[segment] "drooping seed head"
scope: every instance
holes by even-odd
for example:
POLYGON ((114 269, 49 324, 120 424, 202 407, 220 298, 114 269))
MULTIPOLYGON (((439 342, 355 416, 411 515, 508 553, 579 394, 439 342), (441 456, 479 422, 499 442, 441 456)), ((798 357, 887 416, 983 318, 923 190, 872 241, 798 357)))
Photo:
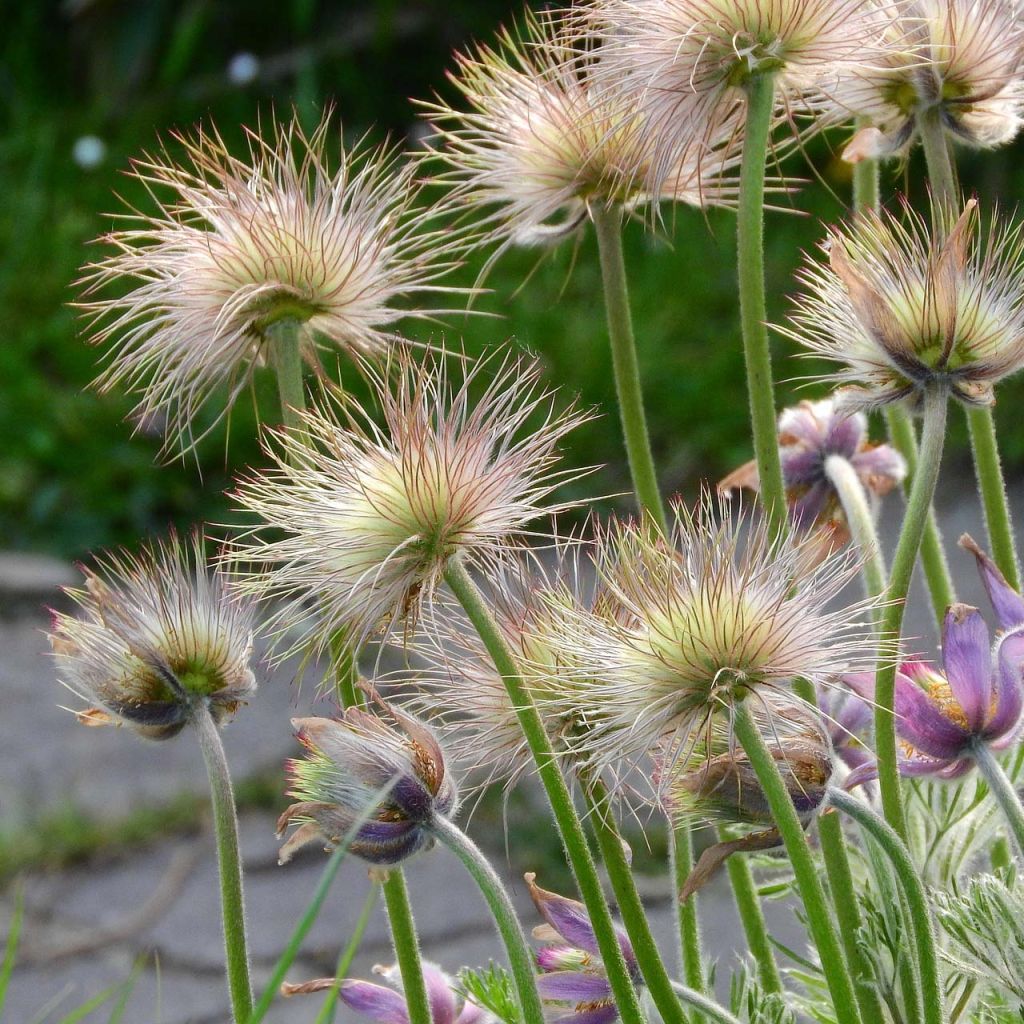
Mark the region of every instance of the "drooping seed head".
POLYGON ((275 467, 242 483, 236 495, 240 505, 258 516, 263 526, 235 545, 235 558, 258 567, 238 574, 237 583, 247 593, 286 600, 274 622, 285 625, 298 619, 306 601, 317 601, 323 613, 314 637, 322 647, 339 627, 356 640, 402 620, 434 592, 450 559, 457 556, 479 564, 499 563, 536 518, 566 506, 551 501, 552 492, 575 473, 555 468, 561 438, 586 416, 572 409, 556 412, 553 394, 539 386, 537 366, 523 359, 486 360, 471 368, 432 354, 417 362, 406 352, 398 352, 387 369, 371 377, 385 425, 380 427, 357 411, 344 427, 323 410, 305 414, 303 436, 281 432, 271 454, 275 467))
POLYGON ((121 225, 103 239, 115 251, 84 269, 85 309, 93 343, 110 345, 108 366, 97 382, 103 390, 122 385, 140 395, 139 412, 149 419, 169 416, 169 441, 190 442, 197 412, 218 387, 227 389, 227 408, 250 381, 255 367, 271 359, 277 328, 286 321, 298 326, 303 359, 318 370, 318 349, 336 349, 361 357, 379 357, 392 345, 391 325, 405 315, 424 315, 424 311, 403 308, 403 299, 442 289, 435 282, 454 264, 457 236, 430 227, 430 213, 418 207, 412 167, 402 165, 392 148, 341 150, 338 170, 330 169, 331 127, 326 118, 310 136, 295 121, 275 126, 269 138, 250 131, 245 159, 232 155, 216 130, 174 137, 184 150, 181 164, 166 152, 136 162, 131 175, 146 187, 156 208, 152 214, 133 209, 121 216, 121 225))
POLYGON ((175 538, 144 548, 137 556, 125 553, 108 557, 97 570, 85 569, 86 588, 67 590, 79 608, 78 615, 55 613, 50 639, 60 681, 89 706, 79 713, 79 720, 88 725, 125 724, 144 737, 158 740, 173 737, 187 725, 200 705, 205 705, 218 722, 232 714, 257 688, 251 667, 255 606, 228 593, 222 572, 207 569, 202 538, 197 535, 189 545, 175 538))
POLYGON ((904 399, 917 400, 926 388, 945 388, 960 401, 974 405, 992 405, 994 384, 1024 366, 1024 240, 1020 227, 993 221, 984 231, 979 223, 976 199, 957 212, 935 204, 930 224, 907 207, 902 218, 889 214, 865 213, 844 228, 834 230, 824 248, 825 260, 809 261, 801 277, 808 293, 798 298, 790 326, 781 332, 843 367, 827 379, 848 386, 842 396, 846 408, 879 406, 904 399))
POLYGON ((288 762, 291 779, 289 794, 297 799, 277 822, 280 835, 292 824, 300 825, 280 849, 280 863, 286 863, 298 848, 315 841, 337 846, 351 833, 349 851, 373 864, 396 864, 432 843, 430 825, 435 816, 452 816, 457 808, 457 792, 439 742, 427 726, 376 697, 373 710, 346 708, 338 719, 314 718, 292 720, 306 751, 305 757, 288 762))

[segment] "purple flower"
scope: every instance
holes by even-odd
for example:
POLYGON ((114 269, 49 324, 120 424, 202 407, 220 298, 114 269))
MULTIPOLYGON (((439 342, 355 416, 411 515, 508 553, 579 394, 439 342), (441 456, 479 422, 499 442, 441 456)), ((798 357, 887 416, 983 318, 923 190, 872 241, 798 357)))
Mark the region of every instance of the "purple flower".
POLYGON ((872 754, 862 738, 872 725, 873 717, 872 707, 856 693, 839 691, 832 687, 819 687, 817 698, 818 706, 825 722, 832 748, 836 756, 852 771, 872 760, 872 754))
MULTIPOLYGON (((357 979, 344 979, 338 986, 338 996, 348 1007, 377 1024, 409 1024, 410 1020, 405 997, 401 990, 401 979, 397 966, 385 967, 378 964, 373 971, 381 976, 393 987, 388 987, 357 979)), ((468 1000, 459 990, 454 980, 433 964, 425 961, 422 966, 431 1013, 432 1024, 490 1024, 494 1019, 484 1009, 468 1000)), ((286 996, 322 991, 332 988, 336 983, 335 978, 322 978, 300 984, 283 984, 281 991, 286 996)))
MULTIPOLYGON (((584 904, 542 889, 534 884, 534 873, 526 873, 525 878, 534 902, 546 924, 534 930, 535 937, 550 943, 537 952, 537 963, 542 973, 537 979, 538 992, 544 1001, 562 1005, 558 1014, 552 1018, 551 1024, 613 1024, 619 1015, 599 952, 597 940, 584 904)), ((634 985, 642 983, 638 963, 629 939, 621 929, 616 928, 617 939, 634 985)))
MULTIPOLYGON (((897 671, 894 706, 897 734, 903 742, 903 755, 899 763, 900 773, 907 776, 934 775, 944 779, 956 778, 971 769, 975 749, 980 743, 997 750, 1007 747, 1016 737, 1024 703, 1024 627, 1002 634, 992 648, 988 628, 976 608, 955 603, 947 611, 943 627, 944 672, 919 661, 904 662, 897 671)), ((874 675, 857 674, 844 677, 847 683, 867 701, 874 700, 874 675)), ((872 761, 855 770, 845 782, 848 788, 877 777, 877 765, 872 761)))
MULTIPOLYGON (((841 411, 833 398, 816 402, 805 401, 782 412, 778 422, 779 451, 791 521, 804 529, 831 524, 839 526, 837 543, 844 544, 849 540, 838 495, 826 469, 826 462, 833 457, 843 458, 852 465, 869 496, 881 497, 898 485, 906 476, 906 464, 902 456, 889 444, 872 444, 867 437, 867 420, 864 414, 841 411)), ((756 463, 749 463, 728 476, 718 486, 726 492, 734 487, 758 488, 756 463)))
POLYGON ((965 533, 959 539, 960 546, 974 555, 977 562, 979 572, 994 611, 1000 630, 1012 630, 1024 624, 1024 598, 1010 586, 1001 572, 992 560, 977 544, 970 535, 965 533))

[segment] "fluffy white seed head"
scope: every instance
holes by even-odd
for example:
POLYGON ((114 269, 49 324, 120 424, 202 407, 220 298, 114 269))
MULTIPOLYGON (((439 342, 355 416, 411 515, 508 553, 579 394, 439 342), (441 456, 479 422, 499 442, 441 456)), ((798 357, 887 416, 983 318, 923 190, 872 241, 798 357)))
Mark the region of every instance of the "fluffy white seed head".
POLYGON ((537 517, 565 508, 551 499, 556 488, 579 473, 556 468, 562 436, 587 417, 575 410, 557 411, 553 393, 540 386, 537 366, 524 358, 488 359, 467 369, 464 361, 431 354, 419 363, 401 349, 384 369, 370 376, 384 423, 379 426, 357 409, 344 426, 323 409, 303 416, 304 436, 272 431, 272 468, 241 483, 236 496, 240 506, 256 515, 262 525, 235 544, 234 557, 253 568, 239 571, 237 584, 248 594, 286 599, 276 621, 283 625, 298 618, 306 601, 318 603, 322 614, 315 637, 321 645, 340 627, 356 640, 400 621, 434 591, 450 558, 457 556, 478 563, 500 562, 537 517))
POLYGON ((140 395, 139 412, 150 418, 169 418, 169 439, 188 443, 199 408, 219 386, 228 390, 228 407, 250 380, 255 366, 267 360, 279 323, 298 324, 303 358, 318 370, 317 351, 335 349, 362 357, 379 357, 391 343, 390 326, 403 316, 428 314, 403 302, 422 293, 444 291, 437 281, 452 265, 458 245, 456 235, 431 228, 429 211, 418 204, 412 169, 389 147, 341 149, 338 169, 332 169, 332 131, 327 119, 308 137, 295 121, 275 126, 268 138, 250 131, 245 159, 233 156, 214 129, 176 138, 184 157, 180 162, 166 152, 135 162, 132 173, 149 191, 155 212, 129 211, 104 240, 114 252, 84 269, 85 308, 92 342, 109 345, 109 364, 96 383, 104 390, 120 385, 140 395))
POLYGON ((994 220, 983 229, 974 199, 958 212, 936 204, 929 223, 907 207, 901 216, 870 213, 833 232, 823 248, 825 259, 809 260, 801 276, 807 293, 799 297, 789 326, 782 331, 814 352, 840 364, 841 369, 827 379, 848 386, 843 394, 846 405, 867 407, 920 396, 924 388, 941 386, 966 404, 992 404, 994 383, 1024 366, 1024 241, 1020 227, 994 220))
POLYGON ((86 569, 86 588, 67 591, 80 609, 77 615, 56 613, 50 638, 60 681, 89 706, 78 715, 85 725, 126 724, 148 738, 163 739, 173 736, 190 721, 197 703, 205 703, 218 721, 233 712, 257 687, 251 667, 255 605, 230 594, 220 570, 207 571, 202 539, 197 536, 188 546, 172 536, 168 541, 144 549, 137 555, 110 556, 97 571, 86 569))

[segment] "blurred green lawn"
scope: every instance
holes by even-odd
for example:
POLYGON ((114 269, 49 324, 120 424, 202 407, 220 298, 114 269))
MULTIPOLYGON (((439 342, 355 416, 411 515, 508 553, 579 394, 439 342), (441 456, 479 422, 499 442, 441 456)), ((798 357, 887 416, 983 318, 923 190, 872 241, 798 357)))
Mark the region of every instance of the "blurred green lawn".
MULTIPOLYGON (((210 117, 229 140, 240 138, 240 126, 294 106, 313 123, 325 102, 334 102, 348 138, 372 128, 380 137, 408 135, 417 120, 408 98, 444 89, 452 49, 489 34, 519 8, 501 0, 395 0, 234 4, 227 0, 67 0, 16 5, 5 14, 7 32, 0 49, 0 545, 76 556, 113 543, 130 543, 145 532, 231 517, 223 490, 242 467, 260 461, 252 403, 241 400, 228 428, 215 430, 190 460, 161 464, 158 438, 132 435, 127 398, 88 391, 101 354, 80 339, 70 302, 79 266, 91 256, 86 243, 111 226, 115 189, 130 199, 137 191, 121 174, 130 157, 154 146, 159 133, 210 117), (107 152, 100 166, 86 171, 71 156, 76 140, 93 134, 103 140, 107 152), (247 86, 232 85, 226 68, 240 52, 257 55, 260 74, 247 86)), ((666 490, 693 492, 700 477, 714 480, 750 454, 733 282, 733 219, 730 213, 678 210, 659 239, 632 225, 627 250, 653 444, 666 490)), ((536 252, 510 254, 498 264, 476 309, 501 317, 449 317, 443 330, 408 324, 410 336, 479 351, 513 337, 542 358, 550 380, 604 413, 575 434, 572 462, 604 466, 576 495, 621 492, 628 484, 615 415, 596 258, 591 238, 543 258, 536 252)), ((834 157, 835 140, 820 139, 786 168, 811 182, 787 204, 812 215, 772 214, 767 232, 770 316, 783 317, 801 249, 814 246, 822 233, 817 218, 838 219, 848 190, 848 170, 834 157)), ((1019 149, 964 160, 964 182, 1013 209, 1024 185, 1019 149)), ((1000 390, 1003 451, 1014 464, 1024 458, 1024 434, 1012 417, 1024 387, 1015 381, 1000 390)), ((809 362, 793 360, 793 346, 776 339, 777 377, 793 379, 811 371, 809 362)), ((254 398, 273 419, 275 403, 269 381, 259 380, 254 398)), ((890 176, 887 189, 907 183, 920 199, 920 180, 914 163, 902 176, 890 176)), ((780 402, 803 393, 790 383, 780 387, 780 402)), ((478 268, 469 266, 461 283, 471 284, 478 268)), ((962 417, 955 416, 957 437, 963 443, 962 417)))

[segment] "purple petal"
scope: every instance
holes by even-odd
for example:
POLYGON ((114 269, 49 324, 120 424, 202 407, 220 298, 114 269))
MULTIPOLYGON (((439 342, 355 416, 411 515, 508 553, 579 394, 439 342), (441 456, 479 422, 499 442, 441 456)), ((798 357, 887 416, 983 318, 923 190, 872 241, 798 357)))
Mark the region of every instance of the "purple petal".
POLYGON ((475 1004, 467 1000, 457 1018, 455 1024, 480 1024, 489 1019, 489 1015, 487 1011, 475 1004))
POLYGON ((865 437, 866 429, 866 418, 861 414, 844 415, 834 414, 830 420, 824 442, 824 448, 828 453, 842 455, 849 459, 853 457, 865 437))
POLYGON ((849 773, 843 783, 842 788, 849 791, 859 786, 876 780, 878 776, 878 770, 877 761, 872 758, 849 773))
POLYGON ((951 777, 944 774, 959 764, 967 764, 970 768, 970 762, 963 760, 946 760, 923 757, 913 757, 898 760, 898 773, 903 777, 924 777, 932 775, 939 777, 951 777))
POLYGON ((896 673, 894 711, 897 717, 896 728, 899 735, 922 753, 940 760, 953 760, 970 747, 971 734, 946 716, 935 702, 909 677, 901 673, 896 673))
POLYGON ((891 446, 884 444, 857 452, 850 460, 863 484, 870 492, 879 495, 886 494, 906 477, 907 467, 902 455, 891 446))
POLYGON ((969 759, 960 759, 939 770, 936 776, 944 781, 949 781, 963 776, 973 769, 974 765, 973 761, 969 759))
MULTIPOLYGON (((784 448, 801 442, 808 447, 819 449, 824 439, 824 434, 822 418, 818 414, 822 409, 824 403, 814 403, 805 401, 795 406, 784 409, 778 418, 778 432, 784 448)), ((830 404, 824 414, 826 418, 831 415, 830 404)))
POLYGON ((822 480, 823 476, 823 465, 821 453, 818 449, 781 448, 780 453, 780 460, 786 487, 793 487, 803 485, 809 485, 822 480))
POLYGON ((595 955, 600 955, 595 935, 584 904, 542 889, 534 884, 534 875, 529 873, 525 876, 532 897, 539 913, 551 928, 560 935, 569 945, 577 947, 595 955))
POLYGON ((977 609, 963 604, 953 604, 947 611, 943 625, 942 645, 945 670, 952 694, 963 710, 971 732, 978 733, 982 728, 989 711, 991 700, 992 672, 989 631, 977 609))
POLYGON ((562 1015, 553 1019, 551 1024, 612 1024, 619 1016, 617 1008, 613 1002, 583 1011, 562 1015))
POLYGON ((1024 599, 1008 583, 996 565, 967 533, 960 537, 960 546, 972 553, 975 557, 980 575, 994 610, 1000 628, 1006 630, 1024 624, 1024 599))
POLYGON ((341 982, 338 994, 342 1001, 353 1010, 381 1024, 409 1024, 409 1017, 404 996, 392 989, 365 981, 348 979, 341 982))
POLYGON ((997 740, 1003 736, 1014 731, 1018 725, 1024 705, 1024 629, 1003 635, 996 647, 997 667, 993 677, 993 687, 991 716, 984 726, 983 735, 989 741, 997 740))
POLYGON ((845 673, 841 679, 853 692, 870 706, 874 699, 876 675, 874 672, 845 673))
POLYGON ((538 976, 536 980, 538 991, 542 999, 577 1003, 602 1001, 611 998, 611 989, 607 978, 601 975, 570 971, 561 971, 538 976))
POLYGON ((432 1024, 454 1024, 457 1008, 456 994, 453 990, 451 978, 433 964, 424 961, 422 967, 424 979, 431 1011, 432 1024))
POLYGON ((799 526, 809 527, 824 514, 832 494, 832 489, 830 484, 826 482, 819 482, 814 484, 802 495, 790 503, 790 519, 794 525, 799 526))

